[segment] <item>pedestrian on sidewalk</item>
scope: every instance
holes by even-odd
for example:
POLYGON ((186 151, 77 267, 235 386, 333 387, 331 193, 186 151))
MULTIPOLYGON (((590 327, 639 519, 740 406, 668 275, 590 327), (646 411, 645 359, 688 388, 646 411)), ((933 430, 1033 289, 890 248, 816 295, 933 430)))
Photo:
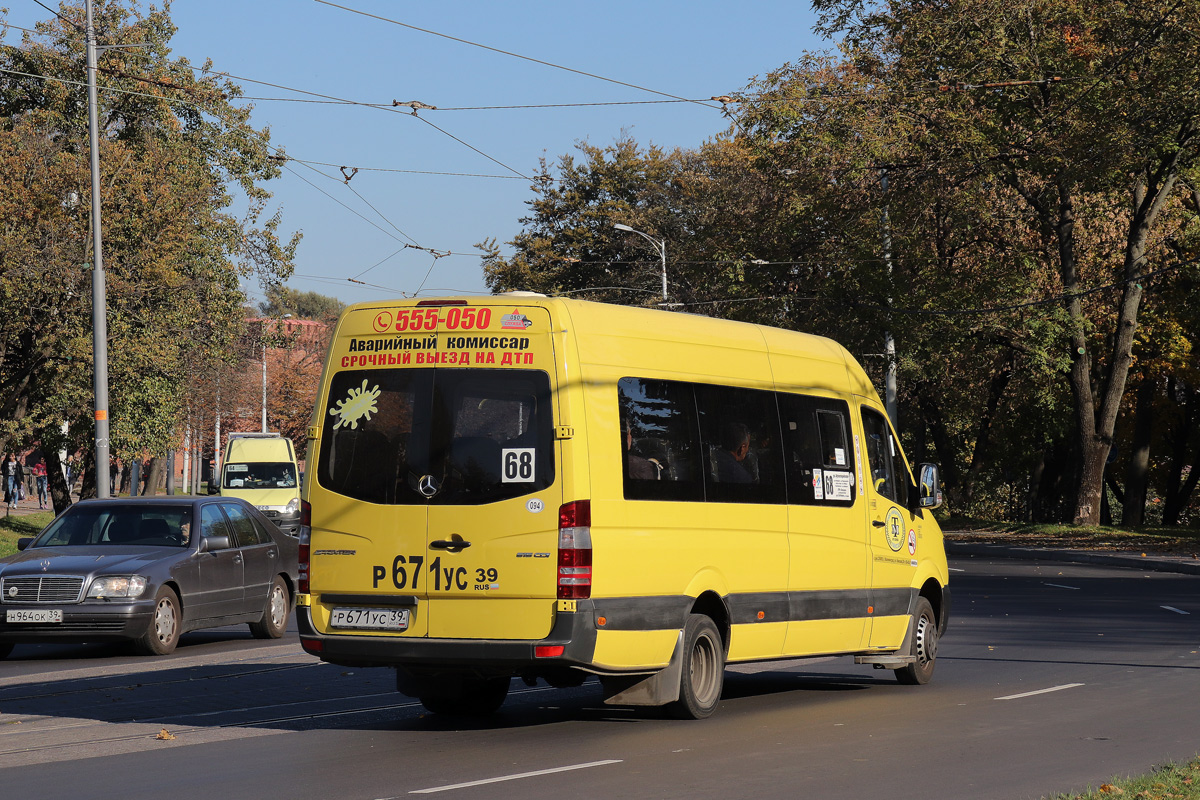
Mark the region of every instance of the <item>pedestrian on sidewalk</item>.
POLYGON ((39 505, 39 509, 45 509, 48 504, 48 481, 47 468, 44 460, 40 460, 33 466, 32 471, 36 484, 36 488, 39 505))
POLYGON ((19 489, 23 476, 23 469, 15 455, 10 452, 2 467, 5 487, 5 501, 9 508, 17 508, 19 489))

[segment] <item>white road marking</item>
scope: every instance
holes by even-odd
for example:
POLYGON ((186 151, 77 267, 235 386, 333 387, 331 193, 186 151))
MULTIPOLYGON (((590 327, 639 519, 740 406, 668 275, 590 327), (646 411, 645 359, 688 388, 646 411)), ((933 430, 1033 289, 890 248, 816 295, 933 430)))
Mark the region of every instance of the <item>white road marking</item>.
POLYGON ((409 794, 426 794, 484 785, 532 777, 600 766, 621 763, 623 760, 604 760, 599 761, 523 773, 450 785, 410 791, 409 794))
POLYGON ((1080 587, 1071 586, 1052 583, 1047 582, 1043 585, 1054 587, 1057 588, 1061 588, 1074 590, 1078 590, 1080 587))
POLYGON ((1159 607, 1171 611, 1178 614, 1185 615, 1190 615, 1190 612, 1184 611, 1177 608, 1170 606, 1164 605, 1159 607))
POLYGON ((1009 700, 1022 698, 1054 692, 1086 685, 1082 683, 1071 683, 1063 685, 1012 695, 994 698, 994 700, 1009 700))
POLYGON ((965 569, 959 568, 947 568, 952 572, 965 572, 965 569))

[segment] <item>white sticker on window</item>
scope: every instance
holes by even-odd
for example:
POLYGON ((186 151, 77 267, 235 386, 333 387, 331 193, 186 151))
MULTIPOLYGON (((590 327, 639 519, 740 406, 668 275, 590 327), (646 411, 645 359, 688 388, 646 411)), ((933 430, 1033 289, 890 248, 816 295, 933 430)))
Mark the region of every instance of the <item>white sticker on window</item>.
POLYGON ((240 472, 248 472, 248 466, 245 464, 227 464, 225 468, 227 473, 240 472))
POLYGON ((533 482, 535 474, 535 468, 536 448, 507 448, 501 450, 502 466, 502 483, 516 483, 533 482))
POLYGON ((850 501, 852 496, 851 487, 851 477, 849 472, 825 470, 824 475, 824 489, 825 499, 839 501, 850 501))
POLYGON ((836 447, 838 448, 834 448, 834 456, 835 464, 839 466, 846 466, 846 460, 844 448, 836 447))
POLYGON ((822 475, 822 470, 814 468, 812 481, 814 497, 815 500, 820 500, 824 499, 824 483, 822 475))

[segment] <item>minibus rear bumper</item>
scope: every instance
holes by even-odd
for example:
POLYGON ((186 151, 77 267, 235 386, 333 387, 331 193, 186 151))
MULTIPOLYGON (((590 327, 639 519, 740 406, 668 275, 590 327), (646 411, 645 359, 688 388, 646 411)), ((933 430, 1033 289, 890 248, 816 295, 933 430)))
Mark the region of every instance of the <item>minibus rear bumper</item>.
POLYGON ((553 628, 545 639, 537 640, 446 639, 358 634, 321 634, 313 626, 310 607, 297 607, 298 630, 305 650, 327 662, 344 666, 362 667, 395 666, 422 668, 485 670, 518 674, 533 668, 585 666, 592 662, 596 644, 596 632, 590 601, 579 601, 576 612, 557 611, 553 628), (539 651, 556 653, 552 655, 538 655, 539 651))

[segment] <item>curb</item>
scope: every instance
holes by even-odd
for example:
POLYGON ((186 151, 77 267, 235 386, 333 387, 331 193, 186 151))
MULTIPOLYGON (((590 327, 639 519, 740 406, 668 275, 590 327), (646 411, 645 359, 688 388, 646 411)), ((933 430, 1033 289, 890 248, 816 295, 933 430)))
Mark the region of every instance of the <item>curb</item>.
POLYGON ((1113 566, 1150 571, 1200 575, 1200 561, 1181 557, 1162 557, 1133 555, 1126 553, 1112 553, 1065 550, 1037 547, 1020 547, 1005 545, 947 541, 944 542, 947 556, 1007 558, 1064 563, 1076 563, 1113 566))

